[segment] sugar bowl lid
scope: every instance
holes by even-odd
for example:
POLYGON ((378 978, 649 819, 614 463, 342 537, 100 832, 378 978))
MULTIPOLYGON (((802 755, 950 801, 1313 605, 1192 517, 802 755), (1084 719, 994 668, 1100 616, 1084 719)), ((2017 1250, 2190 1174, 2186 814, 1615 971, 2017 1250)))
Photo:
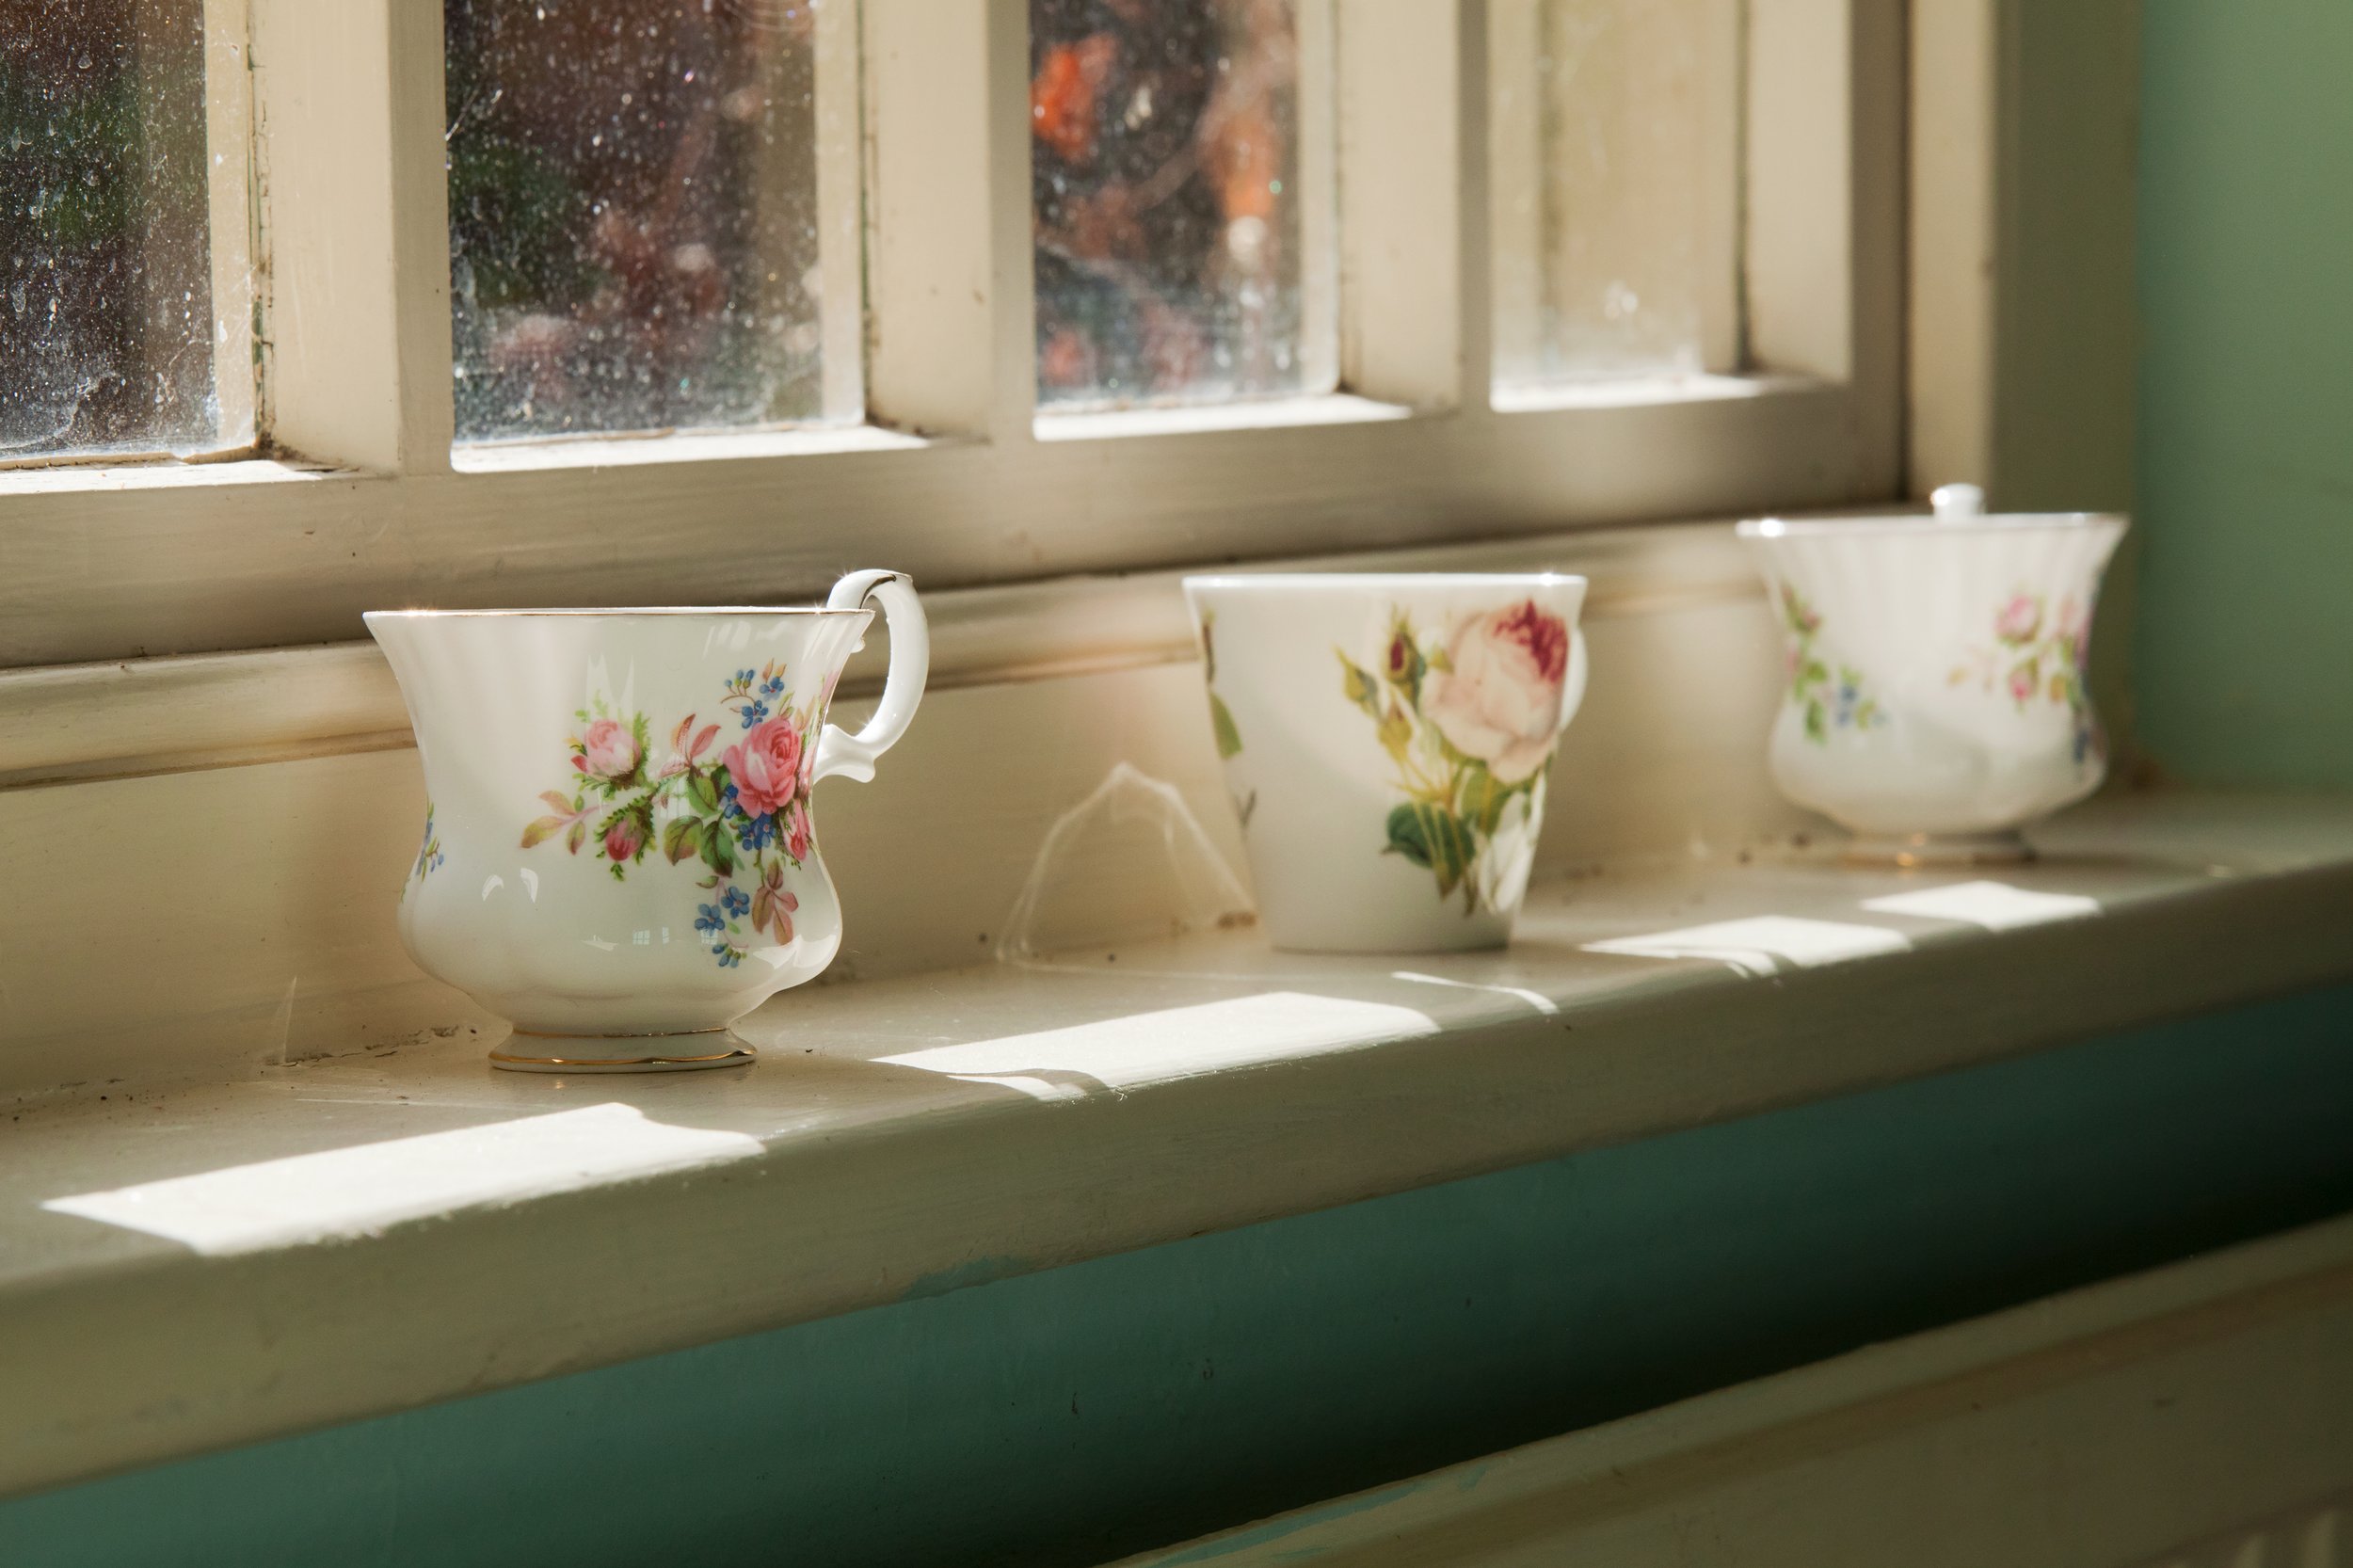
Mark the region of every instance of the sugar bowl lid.
POLYGON ((1987 513, 1983 488, 1973 484, 1956 483, 1939 487, 1930 494, 1931 515, 1908 514, 1788 520, 1775 518, 1743 520, 1736 528, 1743 539, 1772 539, 1789 536, 1892 532, 1940 533, 1960 530, 2084 530, 2121 534, 2129 520, 2120 514, 2083 512, 2020 513, 1987 513))

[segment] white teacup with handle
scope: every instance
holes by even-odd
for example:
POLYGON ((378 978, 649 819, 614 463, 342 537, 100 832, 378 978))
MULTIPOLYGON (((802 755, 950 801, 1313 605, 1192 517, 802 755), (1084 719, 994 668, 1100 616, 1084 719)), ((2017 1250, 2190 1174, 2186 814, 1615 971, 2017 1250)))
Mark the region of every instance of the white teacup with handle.
POLYGON ((822 607, 371 612, 365 618, 398 678, 416 735, 429 801, 423 842, 401 892, 399 933, 417 964, 515 1025, 490 1057, 502 1068, 559 1072, 671 1070, 747 1064, 755 1052, 728 1027, 774 994, 816 977, 841 943, 841 907, 819 850, 809 792, 826 776, 872 779, 876 760, 909 728, 928 670, 928 639, 921 607, 904 575, 876 569, 844 576, 822 607), (873 617, 870 600, 887 616, 891 642, 888 679, 874 717, 855 735, 824 722, 837 681, 873 617))

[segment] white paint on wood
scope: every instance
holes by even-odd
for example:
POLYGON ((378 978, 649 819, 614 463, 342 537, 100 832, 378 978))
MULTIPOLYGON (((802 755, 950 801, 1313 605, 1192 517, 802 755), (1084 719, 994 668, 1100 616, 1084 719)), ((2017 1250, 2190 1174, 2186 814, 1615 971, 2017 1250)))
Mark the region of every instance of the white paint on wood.
POLYGON ((1340 0, 1337 19, 1337 121, 1340 148, 1337 232, 1324 242, 1337 248, 1339 301, 1339 374, 1342 385, 1366 398, 1424 409, 1452 408, 1466 397, 1462 323, 1468 314, 1460 221, 1465 179, 1460 133, 1465 115, 1455 7, 1418 0, 1340 0))
POLYGON ((253 338, 256 232, 252 82, 248 0, 207 0, 203 7, 206 128, 205 149, 215 392, 221 450, 250 450, 255 435, 257 386, 253 338))
MULTIPOLYGON (((221 766, 399 744, 408 724, 396 688, 372 642, 0 671, 0 786, 221 766)), ((1053 678, 1195 659, 1198 650, 1175 572, 924 593, 934 636, 933 688, 1053 678)), ((1760 597, 1753 569, 1721 524, 1438 547, 1274 565, 1298 569, 1554 569, 1580 571, 1593 580, 1586 618, 1605 619, 1753 602, 1760 597)), ((853 696, 879 690, 880 660, 872 655, 852 665, 841 689, 853 696)))
MULTIPOLYGON (((447 472, 454 419, 440 7, 419 0, 249 0, 264 244, 264 439, 273 448, 340 467, 392 474, 447 472)), ((197 557, 182 563, 183 581, 213 575, 197 557)), ((230 521, 223 537, 250 532, 230 521)))
MULTIPOLYGON (((1005 24, 1006 0, 941 7, 931 0, 863 0, 862 16, 866 100, 868 249, 866 316, 867 393, 873 417, 884 424, 928 434, 984 435, 992 429, 997 393, 997 355, 1029 353, 1025 339, 1000 340, 1010 290, 1028 310, 1026 248, 1017 274, 1005 269, 992 232, 1005 204, 996 168, 1002 138, 991 133, 993 118, 1017 112, 1027 137, 1025 62, 1019 110, 1006 101, 990 40, 1005 24)), ((1022 233, 1027 236, 1028 174, 1025 141, 1021 158, 1022 233)))
POLYGON ((1909 206, 1910 275, 1906 373, 1910 405, 1907 488, 1920 498, 1945 483, 1993 484, 1996 258, 1995 171, 1997 155, 1999 0, 1912 0, 1909 78, 1916 131, 1909 146, 1912 200, 1909 206))

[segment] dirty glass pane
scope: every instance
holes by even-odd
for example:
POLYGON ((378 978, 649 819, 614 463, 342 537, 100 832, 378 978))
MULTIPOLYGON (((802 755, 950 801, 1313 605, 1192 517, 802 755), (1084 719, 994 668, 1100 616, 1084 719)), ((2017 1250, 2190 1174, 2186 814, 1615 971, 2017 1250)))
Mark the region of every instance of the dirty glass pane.
POLYGON ((1737 101, 1737 0, 1498 0, 1491 17, 1497 290, 1496 377, 1502 386, 1732 369, 1737 101))
POLYGON ((215 444, 214 340, 208 241, 204 41, 200 0, 0 0, 0 460, 101 452, 184 452, 215 444))
POLYGON ((1198 403, 1330 390, 1330 353, 1311 298, 1309 200, 1330 201, 1330 192, 1303 190, 1303 165, 1322 150, 1303 147, 1301 7, 1285 0, 1030 0, 1038 402, 1062 408, 1198 403))
POLYGON ((808 420, 821 413, 822 392, 812 0, 444 0, 456 434, 462 440, 743 425, 808 420))

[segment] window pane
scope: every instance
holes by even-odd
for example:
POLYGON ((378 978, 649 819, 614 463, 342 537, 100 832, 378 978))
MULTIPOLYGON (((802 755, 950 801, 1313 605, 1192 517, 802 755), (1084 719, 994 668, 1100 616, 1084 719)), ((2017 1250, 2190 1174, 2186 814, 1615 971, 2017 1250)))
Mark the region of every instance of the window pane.
POLYGON ((1496 367, 1499 385, 1737 369, 1735 245, 1737 0, 1498 0, 1491 16, 1497 294, 1496 367))
POLYGON ((800 0, 444 0, 456 431, 460 440, 813 421, 824 411, 815 101, 815 5, 800 0))
POLYGON ((1193 403, 1331 390, 1332 330, 1311 246, 1328 225, 1329 182, 1311 177, 1329 156, 1308 137, 1320 117, 1303 111, 1303 17, 1288 0, 1031 0, 1032 167, 1039 403, 1066 408, 1193 403))
POLYGON ((0 36, 0 232, 6 238, 0 319, 0 460, 76 453, 189 451, 215 445, 218 424, 214 395, 214 323, 208 247, 204 38, 200 0, 9 0, 0 36))

